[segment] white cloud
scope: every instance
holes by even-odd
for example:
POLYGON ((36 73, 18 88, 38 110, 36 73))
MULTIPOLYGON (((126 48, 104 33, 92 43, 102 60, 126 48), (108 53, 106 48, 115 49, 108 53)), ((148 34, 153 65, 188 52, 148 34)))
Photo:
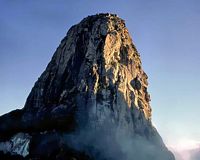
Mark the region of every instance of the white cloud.
POLYGON ((191 157, 193 157, 193 154, 197 153, 195 151, 199 150, 200 152, 200 141, 193 140, 185 138, 183 138, 179 140, 174 142, 175 143, 168 144, 168 148, 173 152, 176 157, 176 160, 195 160, 191 157))

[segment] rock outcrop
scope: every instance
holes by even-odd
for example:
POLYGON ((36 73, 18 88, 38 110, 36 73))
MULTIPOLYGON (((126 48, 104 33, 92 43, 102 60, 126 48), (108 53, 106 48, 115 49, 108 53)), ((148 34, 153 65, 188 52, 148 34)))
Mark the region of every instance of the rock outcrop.
POLYGON ((98 14, 84 19, 78 24, 71 27, 66 36, 58 47, 46 69, 38 79, 28 97, 25 105, 23 109, 13 111, 0 117, 0 149, 3 155, 9 154, 10 157, 19 155, 25 158, 33 158, 40 159, 44 158, 59 159, 73 159, 82 160, 86 159, 103 160, 119 159, 130 160, 174 160, 174 156, 165 146, 161 138, 151 123, 151 117, 150 96, 147 91, 148 82, 146 73, 142 70, 140 56, 130 37, 124 21, 117 16, 112 14, 98 14))

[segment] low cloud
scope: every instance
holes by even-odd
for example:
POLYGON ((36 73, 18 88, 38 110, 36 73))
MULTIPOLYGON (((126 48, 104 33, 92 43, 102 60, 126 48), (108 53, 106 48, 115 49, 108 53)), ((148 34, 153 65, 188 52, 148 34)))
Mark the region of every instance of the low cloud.
POLYGON ((96 157, 94 158, 97 160, 107 159, 112 160, 162 160, 173 160, 173 155, 169 152, 168 152, 166 148, 160 147, 150 143, 150 142, 143 137, 139 136, 128 136, 124 131, 122 132, 119 130, 115 129, 111 129, 111 127, 109 127, 109 131, 103 129, 93 130, 89 129, 85 129, 75 134, 65 134, 64 137, 64 144, 69 146, 81 152, 83 152, 90 156, 92 158, 96 157))

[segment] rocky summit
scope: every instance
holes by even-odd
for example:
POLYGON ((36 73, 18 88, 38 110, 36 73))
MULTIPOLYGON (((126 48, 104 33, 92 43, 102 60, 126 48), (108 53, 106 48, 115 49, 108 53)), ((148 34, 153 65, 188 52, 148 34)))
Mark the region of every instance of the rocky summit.
POLYGON ((167 149, 158 133, 151 123, 151 117, 150 96, 147 90, 148 82, 148 78, 141 65, 140 55, 134 45, 123 20, 116 15, 112 14, 97 14, 83 19, 79 24, 72 26, 56 50, 51 60, 46 69, 38 79, 34 85, 26 101, 25 106, 21 109, 15 110, 0 117, 0 155, 1 159, 33 159, 78 160, 175 160, 173 154, 167 149))

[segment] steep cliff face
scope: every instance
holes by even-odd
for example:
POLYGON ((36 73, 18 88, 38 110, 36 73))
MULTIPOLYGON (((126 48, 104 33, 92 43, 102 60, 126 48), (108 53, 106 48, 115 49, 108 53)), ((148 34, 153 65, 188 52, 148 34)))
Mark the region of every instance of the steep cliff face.
MULTIPOLYGON (((46 69, 37 81, 28 97, 25 105, 22 110, 17 110, 0 117, 0 132, 2 144, 9 143, 8 139, 18 133, 29 134, 28 138, 30 141, 26 148, 29 147, 30 154, 27 154, 23 157, 35 157, 35 155, 50 156, 57 156, 80 159, 117 159, 117 158, 130 160, 139 159, 143 160, 150 159, 174 160, 173 155, 168 151, 156 130, 151 123, 151 108, 149 103, 150 97, 147 91, 148 82, 146 73, 142 70, 140 57, 133 43, 123 20, 115 15, 109 14, 98 14, 84 19, 78 24, 71 27, 66 36, 58 47, 46 69), (44 150, 44 144, 54 144, 54 147, 48 147, 44 150), (40 153, 41 147, 44 152, 40 153), (114 149, 110 150, 111 145, 114 149)), ((4 153, 13 152, 0 148, 4 153)))

